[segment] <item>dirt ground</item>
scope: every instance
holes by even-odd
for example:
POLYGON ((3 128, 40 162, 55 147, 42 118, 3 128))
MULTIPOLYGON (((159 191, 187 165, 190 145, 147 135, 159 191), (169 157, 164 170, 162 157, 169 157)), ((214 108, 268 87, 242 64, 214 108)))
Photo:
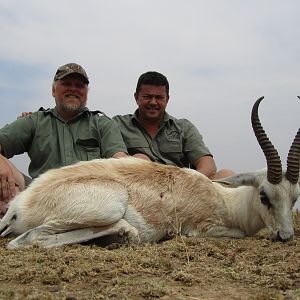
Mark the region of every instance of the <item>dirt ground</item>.
POLYGON ((93 245, 75 245, 45 250, 37 247, 24 250, 6 250, 7 239, 0 239, 0 299, 165 299, 189 300, 200 299, 300 299, 300 214, 297 210, 294 217, 296 239, 287 243, 271 242, 264 231, 254 237, 241 240, 205 238, 197 239, 179 237, 159 244, 139 246, 124 246, 111 250, 93 245))

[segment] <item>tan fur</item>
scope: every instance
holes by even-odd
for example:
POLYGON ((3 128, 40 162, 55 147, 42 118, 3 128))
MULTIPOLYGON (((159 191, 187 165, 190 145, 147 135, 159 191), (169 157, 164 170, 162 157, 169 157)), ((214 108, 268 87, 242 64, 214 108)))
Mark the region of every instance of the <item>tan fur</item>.
POLYGON ((259 201, 258 191, 253 187, 227 188, 218 183, 214 183, 205 176, 195 171, 150 162, 140 159, 130 157, 119 159, 103 159, 95 160, 48 171, 32 182, 30 186, 13 200, 8 212, 1 222, 3 229, 7 223, 16 232, 20 234, 28 230, 47 224, 53 229, 52 233, 97 226, 108 226, 123 219, 129 223, 131 227, 137 229, 139 241, 146 242, 157 241, 169 234, 181 234, 199 236, 204 235, 242 237, 247 234, 251 235, 256 233, 264 225, 256 211, 259 201), (8 221, 15 214, 17 219, 12 225, 8 221), (250 224, 257 218, 255 225, 250 224), (249 215, 252 209, 254 215, 249 215))
POLYGON ((199 173, 191 175, 183 169, 171 166, 167 166, 138 159, 127 158, 123 159, 97 160, 89 162, 83 162, 76 165, 49 171, 35 181, 30 188, 22 209, 25 222, 30 222, 30 227, 35 227, 45 222, 50 211, 54 210, 62 199, 57 198, 53 198, 53 195, 64 195, 60 198, 66 199, 65 196, 74 185, 79 185, 86 186, 90 189, 98 184, 102 186, 111 182, 115 182, 124 187, 128 193, 128 204, 133 206, 137 212, 141 213, 146 222, 152 225, 156 225, 166 223, 165 226, 174 223, 175 217, 182 223, 187 221, 198 223, 202 220, 209 218, 213 220, 207 222, 215 222, 217 218, 215 214, 216 206, 215 198, 223 199, 214 189, 211 181, 206 177, 199 173), (209 202, 199 201, 199 199, 209 199, 209 202), (195 211, 199 212, 195 216, 195 211))

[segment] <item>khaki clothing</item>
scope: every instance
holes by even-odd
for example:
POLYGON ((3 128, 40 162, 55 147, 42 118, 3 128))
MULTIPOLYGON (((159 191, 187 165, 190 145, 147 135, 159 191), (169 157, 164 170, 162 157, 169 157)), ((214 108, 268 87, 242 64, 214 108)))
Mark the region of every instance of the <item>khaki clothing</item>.
POLYGON ((165 164, 175 165, 181 167, 193 167, 195 162, 203 156, 211 155, 210 151, 204 143, 201 135, 195 126, 191 122, 186 119, 177 119, 165 113, 164 119, 156 136, 153 139, 144 128, 140 124, 137 118, 138 110, 133 115, 131 114, 122 116, 118 115, 113 118, 118 122, 122 135, 124 141, 127 147, 129 155, 133 155, 137 153, 142 153, 148 156, 152 161, 156 161, 165 164))
POLYGON ((122 139, 117 123, 98 111, 91 111, 86 108, 74 119, 66 123, 61 118, 55 109, 41 109, 26 117, 21 118, 7 125, 0 130, 0 142, 5 157, 10 158, 16 155, 27 152, 31 161, 29 167, 29 174, 33 179, 50 168, 56 168, 72 164, 81 161, 86 161, 98 158, 108 158, 120 151, 127 153, 126 147, 122 139))

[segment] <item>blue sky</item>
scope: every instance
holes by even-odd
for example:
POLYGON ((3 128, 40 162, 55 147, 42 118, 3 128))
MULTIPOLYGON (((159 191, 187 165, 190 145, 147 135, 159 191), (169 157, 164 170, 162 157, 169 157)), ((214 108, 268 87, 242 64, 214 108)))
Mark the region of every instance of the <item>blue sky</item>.
MULTIPOLYGON (((167 111, 175 116, 188 118, 197 126, 214 156, 219 168, 229 167, 237 172, 260 169, 265 166, 264 157, 254 137, 250 122, 250 111, 255 100, 261 96, 266 96, 260 107, 261 120, 267 133, 279 152, 285 166, 287 152, 299 126, 300 103, 296 96, 300 94, 299 84, 300 72, 300 50, 299 1, 255 0, 186 0, 155 0, 151 1, 137 0, 85 0, 43 1, 33 0, 19 1, 0 1, 0 92, 1 110, 0 127, 12 121, 23 111, 36 110, 40 107, 53 107, 54 102, 51 95, 51 85, 55 71, 59 66, 69 62, 77 62, 85 68, 90 78, 88 108, 101 110, 110 115, 131 113, 136 107, 133 95, 138 76, 145 71, 156 70, 166 75, 170 83, 170 101, 167 111)), ((27 159, 23 156, 13 161, 24 171, 27 167, 27 159)))

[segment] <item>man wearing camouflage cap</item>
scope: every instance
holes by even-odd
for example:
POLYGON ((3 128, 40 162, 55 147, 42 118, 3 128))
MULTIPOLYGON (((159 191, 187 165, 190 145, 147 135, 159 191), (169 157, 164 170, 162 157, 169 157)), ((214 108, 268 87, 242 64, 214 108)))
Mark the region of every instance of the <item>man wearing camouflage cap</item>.
POLYGON ((53 109, 45 109, 41 108, 37 111, 13 122, 0 129, 0 201, 8 202, 16 193, 18 189, 22 190, 32 180, 22 175, 8 159, 15 155, 27 152, 30 159, 29 172, 31 178, 35 178, 42 173, 49 169, 69 165, 81 161, 85 161, 97 158, 121 157, 126 156, 127 150, 116 122, 112 120, 99 111, 91 111, 86 107, 89 79, 85 71, 79 64, 69 63, 58 68, 53 81, 52 92, 56 105, 53 109))

